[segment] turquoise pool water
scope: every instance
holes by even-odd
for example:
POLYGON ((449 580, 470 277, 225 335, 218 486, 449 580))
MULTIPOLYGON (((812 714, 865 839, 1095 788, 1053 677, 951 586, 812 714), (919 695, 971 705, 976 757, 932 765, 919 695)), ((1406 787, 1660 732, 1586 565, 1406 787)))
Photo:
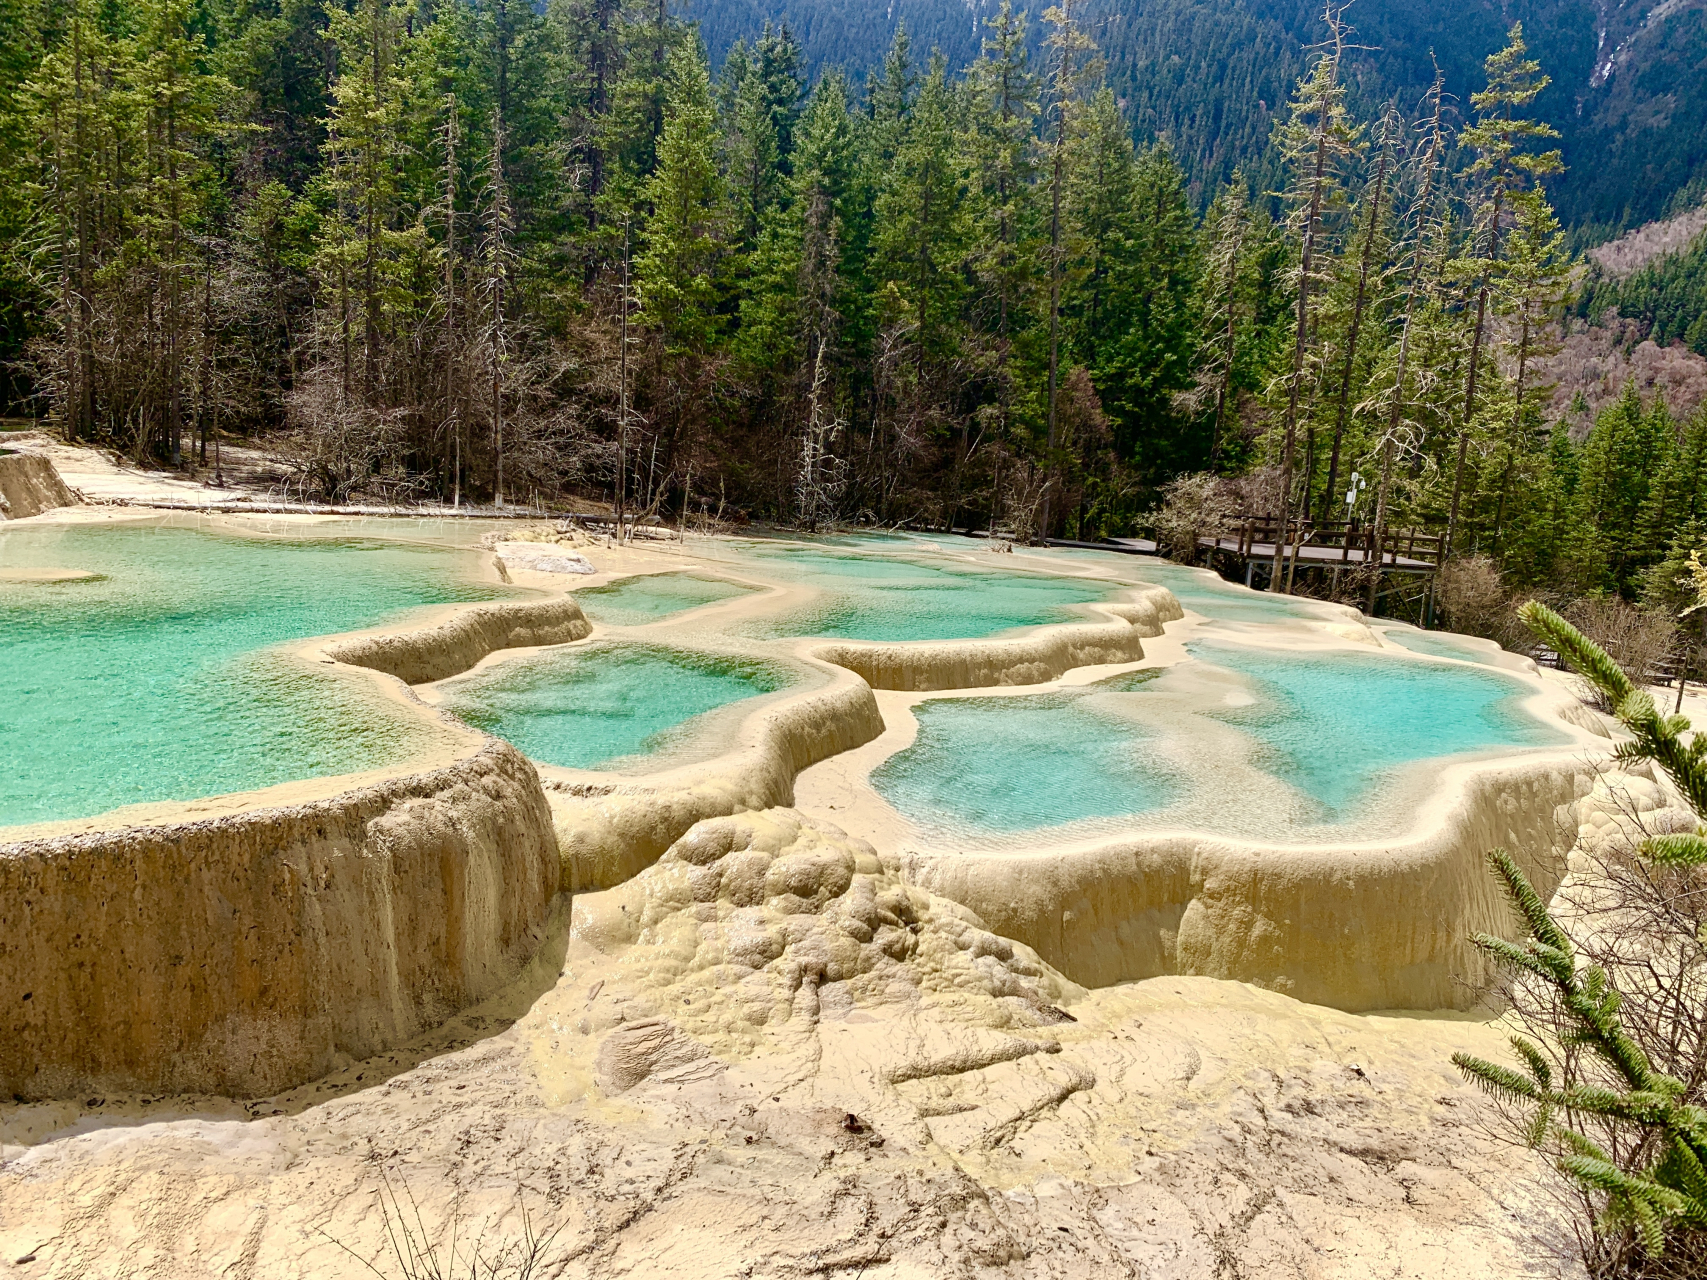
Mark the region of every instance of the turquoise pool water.
POLYGON ((90 816, 126 804, 214 795, 390 765, 416 750, 433 729, 361 682, 323 679, 315 669, 267 650, 284 642, 370 626, 408 607, 496 598, 503 590, 462 579, 457 569, 471 562, 442 548, 359 539, 243 538, 176 526, 47 526, 0 530, 0 567, 76 567, 105 575, 98 580, 49 585, 0 583, 0 644, 6 665, 0 715, 0 826, 90 816))
POLYGON ((1080 688, 1007 698, 931 699, 917 705, 918 740, 872 772, 873 785, 902 815, 935 836, 1004 835, 1102 819, 1129 818, 1131 826, 1192 826, 1276 839, 1360 820, 1383 796, 1396 770, 1423 760, 1562 744, 1569 735, 1538 720, 1520 706, 1529 688, 1510 676, 1468 667, 1447 667, 1372 653, 1296 654, 1197 641, 1188 648, 1197 661, 1241 676, 1246 694, 1209 704, 1201 689, 1182 695, 1167 672, 1152 681, 1123 677, 1080 688), (1237 731, 1242 751, 1217 746, 1190 723, 1196 715, 1237 731))
POLYGON ((727 705, 781 689, 791 682, 783 670, 765 662, 707 656, 653 646, 593 644, 510 661, 445 686, 442 706, 464 721, 506 740, 537 761, 572 768, 600 768, 669 750, 693 734, 696 718, 727 705))
POLYGON ((744 632, 769 637, 815 636, 874 641, 942 640, 981 637, 1019 627, 1071 621, 1080 616, 1070 606, 1107 599, 1117 584, 998 569, 984 570, 952 563, 790 546, 755 544, 745 550, 774 575, 822 589, 826 594, 822 602, 806 610, 746 625, 744 632))
POLYGON ((1132 563, 1129 572, 1143 581, 1168 588, 1186 609, 1216 621, 1268 623, 1296 619, 1323 619, 1327 614, 1321 603, 1294 596, 1254 591, 1203 572, 1150 557, 1126 557, 1132 563))
POLYGON ((1383 629, 1383 639, 1397 644, 1404 648, 1430 656, 1449 658, 1495 666, 1496 655, 1488 650, 1486 642, 1479 642, 1451 633, 1431 632, 1398 627, 1383 629))
POLYGON ((1187 647, 1193 656, 1253 680, 1258 699, 1248 707, 1211 709, 1207 714, 1249 732, 1261 746, 1256 761, 1263 768, 1316 800, 1328 821, 1347 819, 1393 768, 1418 761, 1498 748, 1528 748, 1565 744, 1570 736, 1536 718, 1520 706, 1530 687, 1498 672, 1410 661, 1392 656, 1343 652, 1307 656, 1199 642, 1187 647))
POLYGON ((1178 795, 1179 785, 1149 761, 1144 750, 1155 734, 1139 723, 1109 712, 1110 695, 1131 697, 1143 682, 1126 676, 1087 689, 1021 696, 932 699, 917 705, 918 735, 913 745, 886 760, 872 775, 873 786, 901 813, 932 832, 987 831, 1006 834, 1093 819, 1145 813, 1163 807, 1178 795))
POLYGON ((575 598, 589 618, 596 622, 617 626, 637 626, 649 624, 693 608, 747 594, 752 589, 731 582, 680 572, 632 576, 603 586, 576 591, 575 598))

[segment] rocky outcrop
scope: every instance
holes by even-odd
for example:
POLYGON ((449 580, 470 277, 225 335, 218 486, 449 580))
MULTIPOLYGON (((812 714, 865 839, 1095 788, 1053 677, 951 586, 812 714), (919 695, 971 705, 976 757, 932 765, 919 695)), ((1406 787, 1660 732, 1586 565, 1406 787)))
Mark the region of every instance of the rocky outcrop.
MULTIPOLYGON (((1023 1032, 1072 1020, 1059 1006, 1085 994, 1048 968, 1031 949, 992 934, 967 908, 902 883, 896 862, 838 828, 784 808, 699 822, 648 869, 617 890, 576 900, 574 940, 622 960, 624 987, 645 991, 653 1007, 671 1009, 672 1017, 627 1025, 601 1049, 597 1079, 606 1093, 623 1093, 647 1076, 677 1080, 711 1049, 723 1059, 756 1051, 766 1029, 879 1007, 931 1010, 1004 1031, 1023 1032)), ((890 1063, 883 1076, 892 1085, 948 1072, 948 1066, 928 1059, 890 1063)))
POLYGON ((0 845, 0 1093, 38 1099, 117 1090, 264 1095, 323 1075, 343 1061, 375 1055, 414 1036, 507 983, 534 952, 559 882, 558 858, 548 805, 532 765, 507 744, 494 742, 456 764, 293 807, 256 810, 210 820, 0 845))
POLYGON ((28 518, 49 510, 77 504, 77 498, 65 484, 48 458, 33 455, 0 452, 0 520, 28 518))
POLYGON ((323 651, 332 659, 393 675, 411 685, 434 682, 468 670, 490 654, 501 649, 553 645, 579 640, 590 634, 591 626, 576 602, 567 596, 543 601, 508 602, 463 609, 446 622, 433 627, 388 634, 358 637, 326 646, 323 651))

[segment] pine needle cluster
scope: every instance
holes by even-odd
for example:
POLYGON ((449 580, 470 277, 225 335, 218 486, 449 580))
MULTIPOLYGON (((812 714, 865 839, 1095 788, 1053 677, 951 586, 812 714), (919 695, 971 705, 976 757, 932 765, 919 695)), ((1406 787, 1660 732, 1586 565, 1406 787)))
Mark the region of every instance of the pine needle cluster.
MULTIPOLYGON (((1478 933, 1473 942, 1500 965, 1551 996, 1547 1028, 1557 1053, 1519 1034, 1510 1041, 1521 1065, 1513 1068, 1459 1052, 1452 1060, 1471 1080, 1519 1110, 1526 1142, 1553 1149, 1559 1168, 1600 1208, 1593 1234, 1599 1237, 1633 1237, 1650 1262, 1676 1251, 1683 1237, 1707 1230, 1707 1110, 1697 1104, 1700 1081, 1687 1082, 1657 1069, 1623 1020, 1624 1000, 1602 966, 1582 963, 1571 940, 1510 854, 1496 849, 1488 857, 1522 923, 1520 942, 1478 933), (1597 1143, 1588 1131, 1612 1137, 1597 1143)), ((1607 654, 1556 613, 1533 601, 1519 612, 1525 623, 1601 693, 1632 736, 1614 752, 1620 762, 1652 761, 1666 772, 1698 816, 1707 813, 1707 748, 1700 737, 1686 744, 1687 718, 1663 715, 1607 654)), ((1654 836, 1641 844, 1636 856, 1668 868, 1707 866, 1707 839, 1697 833, 1654 836)), ((1688 1241, 1688 1253, 1699 1247, 1699 1238, 1688 1241)), ((1603 1252, 1607 1260, 1625 1251, 1603 1252)))

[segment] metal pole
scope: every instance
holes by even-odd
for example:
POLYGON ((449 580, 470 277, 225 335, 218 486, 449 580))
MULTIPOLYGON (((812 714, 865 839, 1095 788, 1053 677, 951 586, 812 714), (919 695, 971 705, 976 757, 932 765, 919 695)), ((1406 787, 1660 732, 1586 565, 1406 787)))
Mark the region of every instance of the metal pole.
POLYGON ((630 274, 630 233, 629 218, 625 214, 621 310, 619 372, 620 376, 618 473, 614 508, 617 542, 622 542, 625 508, 627 440, 629 408, 628 401, 628 325, 630 274))

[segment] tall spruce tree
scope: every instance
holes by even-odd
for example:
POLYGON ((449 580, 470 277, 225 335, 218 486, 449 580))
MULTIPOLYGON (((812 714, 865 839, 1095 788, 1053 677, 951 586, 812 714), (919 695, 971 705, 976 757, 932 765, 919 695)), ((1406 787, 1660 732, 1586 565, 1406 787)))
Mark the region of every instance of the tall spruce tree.
POLYGON ((1529 190, 1529 184, 1563 168, 1559 151, 1534 152, 1524 149, 1532 142, 1559 136, 1549 125, 1516 114, 1530 106, 1551 81, 1528 55, 1520 23, 1510 29, 1507 45, 1486 60, 1487 87, 1471 97, 1478 119, 1461 133, 1461 142, 1476 153, 1470 171, 1479 184, 1470 247, 1459 268, 1474 290, 1474 317, 1445 546, 1448 554, 1454 549, 1469 447, 1476 420, 1478 381, 1481 374, 1490 300, 1506 268, 1501 256, 1513 195, 1529 190))
POLYGON ((1311 69, 1298 86, 1287 121, 1277 129, 1277 141, 1292 178, 1286 195, 1291 220, 1300 244, 1296 283, 1296 301, 1291 369, 1287 381, 1279 447, 1280 484, 1276 531, 1269 590, 1284 590, 1283 561, 1294 527, 1294 455, 1313 327, 1312 299, 1332 258, 1325 240, 1328 218, 1339 210, 1343 197, 1342 169, 1356 142, 1356 126, 1346 110, 1340 72, 1347 34, 1340 12, 1329 7, 1324 16, 1330 32, 1311 69))

